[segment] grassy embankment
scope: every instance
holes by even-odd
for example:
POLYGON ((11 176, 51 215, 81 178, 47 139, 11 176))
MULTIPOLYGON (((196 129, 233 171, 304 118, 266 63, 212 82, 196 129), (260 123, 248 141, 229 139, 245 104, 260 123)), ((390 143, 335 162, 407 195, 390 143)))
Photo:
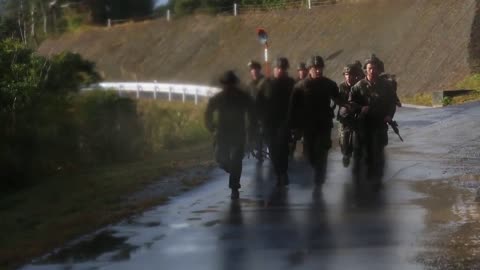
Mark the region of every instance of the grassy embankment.
MULTIPOLYGON (((203 107, 186 104, 168 104, 152 101, 138 101, 137 106, 143 127, 146 141, 157 141, 156 145, 151 143, 152 151, 136 161, 119 162, 87 168, 79 168, 73 171, 60 173, 54 176, 43 179, 37 184, 16 193, 3 195, 0 199, 0 214, 2 218, 0 224, 0 269, 12 269, 32 258, 39 256, 80 235, 84 234, 165 201, 166 197, 130 200, 125 200, 129 195, 146 187, 153 182, 161 183, 162 176, 200 166, 208 167, 211 163, 211 151, 208 132, 203 128, 202 117, 203 107)), ((177 191, 190 188, 204 180, 200 175, 197 179, 179 179, 177 191)))
MULTIPOLYGON (((445 106, 448 105, 462 104, 467 102, 478 101, 480 100, 480 74, 474 74, 467 77, 463 80, 456 84, 456 88, 459 89, 475 90, 476 91, 466 95, 458 96, 450 98, 445 98, 443 102, 445 106)), ((428 106, 432 106, 432 97, 431 93, 419 93, 414 95, 408 96, 402 96, 401 99, 403 103, 413 104, 420 105, 428 106)))

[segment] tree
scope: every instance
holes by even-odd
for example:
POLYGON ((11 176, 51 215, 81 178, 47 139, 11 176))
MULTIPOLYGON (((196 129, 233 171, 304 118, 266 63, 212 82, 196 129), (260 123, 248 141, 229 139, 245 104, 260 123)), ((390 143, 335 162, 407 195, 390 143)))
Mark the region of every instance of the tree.
POLYGON ((14 187, 23 186, 22 179, 29 179, 33 175, 39 176, 48 171, 52 171, 73 158, 77 143, 75 128, 72 122, 71 101, 72 94, 78 91, 82 84, 98 81, 99 75, 95 72, 93 63, 83 60, 78 54, 64 53, 50 59, 40 56, 24 44, 12 39, 0 40, 0 163, 4 165, 0 171, 0 186, 14 187))
POLYGON ((127 19, 147 16, 153 14, 154 4, 154 0, 87 0, 86 2, 91 15, 93 23, 103 24, 109 19, 127 19))

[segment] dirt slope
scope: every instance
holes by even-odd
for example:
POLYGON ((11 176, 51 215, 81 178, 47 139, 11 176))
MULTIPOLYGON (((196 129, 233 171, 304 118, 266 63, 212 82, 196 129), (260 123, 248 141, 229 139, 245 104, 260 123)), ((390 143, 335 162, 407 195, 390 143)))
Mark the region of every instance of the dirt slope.
POLYGON ((343 65, 357 59, 363 60, 372 52, 382 58, 388 71, 397 74, 401 95, 452 88, 454 84, 470 73, 471 69, 478 61, 473 58, 478 47, 469 43, 477 36, 471 29, 478 9, 476 0, 357 0, 344 2, 331 6, 306 10, 279 11, 262 14, 244 14, 238 17, 228 16, 211 17, 203 16, 181 18, 169 23, 163 20, 118 26, 108 29, 98 29, 80 33, 66 35, 56 40, 48 40, 41 45, 40 52, 46 54, 67 50, 78 52, 90 59, 96 61, 106 80, 151 80, 210 84, 220 71, 233 67, 247 80, 246 64, 250 58, 263 59, 263 49, 256 39, 255 29, 260 26, 266 28, 270 35, 271 57, 283 55, 288 56, 293 65, 313 54, 319 54, 328 59, 325 74, 336 80, 341 80, 341 70, 343 65))

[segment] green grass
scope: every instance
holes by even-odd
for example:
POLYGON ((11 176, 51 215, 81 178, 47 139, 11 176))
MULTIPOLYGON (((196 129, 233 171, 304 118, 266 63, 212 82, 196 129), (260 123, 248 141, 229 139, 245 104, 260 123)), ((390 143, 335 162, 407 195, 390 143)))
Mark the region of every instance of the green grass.
POLYGON ((416 93, 418 94, 407 96, 402 96, 400 99, 402 103, 408 104, 412 104, 426 106, 432 106, 432 97, 431 93, 416 93))
POLYGON ((478 101, 480 100, 480 91, 478 90, 474 92, 467 95, 460 96, 454 97, 451 98, 451 103, 449 104, 462 104, 467 102, 478 101))
POLYGON ((464 79, 455 85, 459 89, 473 90, 477 90, 476 91, 470 94, 462 96, 454 97, 452 98, 451 103, 452 104, 461 104, 467 102, 476 101, 480 100, 480 74, 476 73, 469 76, 464 79))
MULTIPOLYGON (((159 177, 167 175, 174 171, 187 169, 193 166, 208 166, 211 162, 211 150, 210 143, 205 142, 198 145, 170 151, 164 151, 146 160, 97 168, 73 175, 66 174, 47 179, 38 185, 18 193, 6 196, 0 199, 0 229, 2 233, 0 237, 0 269, 12 269, 32 258, 41 255, 75 237, 90 232, 95 229, 165 201, 166 198, 157 198, 126 203, 126 196, 143 189, 154 181, 161 181, 159 177)), ((200 181, 187 181, 179 179, 183 187, 189 188, 200 181)))
POLYGON ((467 77, 455 85, 458 89, 475 90, 480 91, 480 74, 476 73, 478 74, 474 74, 467 77))

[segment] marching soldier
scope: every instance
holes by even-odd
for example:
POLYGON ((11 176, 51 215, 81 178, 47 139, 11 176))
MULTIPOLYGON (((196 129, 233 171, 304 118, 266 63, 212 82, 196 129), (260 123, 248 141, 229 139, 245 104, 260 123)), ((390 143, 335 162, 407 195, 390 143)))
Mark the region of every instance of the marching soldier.
MULTIPOLYGON (((339 128, 339 142, 341 150, 343 156, 342 160, 344 167, 349 167, 350 161, 353 151, 353 137, 354 129, 355 117, 354 113, 345 106, 340 106, 337 115, 337 119, 340 123, 339 128)), ((363 77, 363 72, 360 64, 360 67, 356 64, 350 64, 345 66, 343 72, 344 82, 339 85, 339 92, 341 100, 346 104, 349 100, 351 88, 363 77)))
POLYGON ((367 168, 367 177, 375 184, 375 188, 380 188, 382 184, 381 182, 385 161, 384 152, 384 148, 388 143, 387 124, 391 123, 396 110, 397 96, 392 82, 380 76, 380 71, 383 65, 375 56, 367 59, 364 66, 366 77, 358 82, 351 90, 350 100, 351 104, 354 109, 358 119, 354 149, 354 173, 359 176, 361 164, 365 156, 367 168))
MULTIPOLYGON (((242 169, 242 163, 247 132, 245 124, 247 119, 249 123, 256 123, 254 109, 254 104, 252 98, 247 94, 238 88, 239 79, 233 71, 226 71, 220 79, 222 86, 222 91, 211 98, 208 103, 205 114, 205 124, 208 130, 215 134, 215 158, 221 168, 225 170, 229 175, 229 187, 231 190, 231 199, 239 199, 240 180, 242 169), (217 114, 217 122, 214 124, 214 114, 217 114)), ((256 126, 253 125, 248 128, 252 131, 256 126)))
POLYGON ((289 126, 293 129, 300 130, 304 138, 304 154, 315 171, 314 181, 317 186, 321 185, 325 182, 328 152, 331 147, 331 132, 333 125, 333 121, 334 113, 331 104, 332 100, 341 105, 346 105, 340 98, 337 84, 330 79, 323 76, 324 62, 321 56, 315 56, 308 60, 307 66, 309 73, 307 78, 297 83, 293 92, 289 109, 289 126))
POLYGON ((287 125, 288 106, 290 98, 295 82, 288 74, 289 62, 285 57, 279 57, 274 63, 274 77, 270 80, 269 87, 264 91, 262 91, 258 97, 259 106, 264 109, 263 122, 271 160, 277 177, 277 186, 281 187, 289 184, 287 171, 288 167, 288 161, 289 149, 288 145, 289 139, 289 131, 287 125))
POLYGON ((258 96, 260 92, 265 92, 268 86, 268 80, 261 72, 261 66, 259 62, 252 60, 248 64, 250 71, 251 80, 248 86, 249 88, 249 92, 255 103, 255 110, 258 122, 257 127, 256 138, 254 138, 255 142, 255 151, 254 155, 260 165, 264 160, 264 126, 262 122, 264 110, 263 109, 258 102, 258 96))

